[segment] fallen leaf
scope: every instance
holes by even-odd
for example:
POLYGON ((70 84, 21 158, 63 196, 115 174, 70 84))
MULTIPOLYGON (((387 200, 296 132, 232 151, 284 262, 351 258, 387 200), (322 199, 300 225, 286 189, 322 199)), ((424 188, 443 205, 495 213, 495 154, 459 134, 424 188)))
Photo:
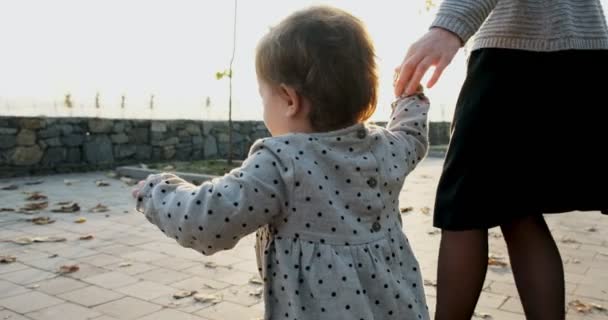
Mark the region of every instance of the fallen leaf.
POLYGON ((94 236, 90 234, 88 235, 87 235, 79 237, 79 240, 90 240, 94 239, 94 236))
POLYGON ((195 290, 191 290, 193 291, 180 291, 176 293, 173 294, 173 298, 176 299, 180 299, 192 296, 198 292, 195 290))
POLYGON ((71 273, 75 272, 79 270, 79 266, 77 265, 64 265, 60 267, 58 273, 63 274, 71 273))
POLYGON ((0 185, 0 190, 5 190, 9 191, 10 190, 14 190, 18 189, 18 185, 14 184, 3 184, 5 185, 0 185))
POLYGON ((39 216, 41 217, 37 217, 27 220, 37 225, 44 225, 51 224, 55 222, 55 220, 53 220, 49 217, 45 216, 39 216))
POLYGON ((215 295, 198 293, 193 296, 193 297, 195 301, 203 303, 210 303, 213 305, 217 304, 221 302, 223 298, 223 296, 219 294, 213 294, 215 295))
POLYGON ((438 229, 434 229, 426 232, 428 233, 426 234, 432 235, 436 235, 440 233, 441 231, 438 229))
POLYGON ((60 201, 62 202, 57 202, 56 205, 68 205, 72 204, 72 201, 60 201))
POLYGON ((87 219, 83 217, 81 217, 77 218, 75 221, 74 219, 74 223, 83 223, 87 221, 87 219))
POLYGON ((259 298, 260 298, 263 293, 263 288, 257 288, 249 292, 249 295, 252 296, 259 298))
POLYGON ((0 257, 0 264, 5 264, 12 263, 16 261, 16 257, 14 256, 7 255, 3 255, 1 256, 0 257))
POLYGON ((45 181, 43 180, 30 180, 32 181, 27 181, 23 183, 26 185, 36 185, 41 184, 45 181))
POLYGON ((493 255, 490 255, 488 259, 488 265, 493 266, 501 267, 505 267, 509 265, 503 261, 504 259, 505 258, 493 255))
POLYGON ((560 242, 567 244, 569 243, 574 244, 581 243, 575 239, 571 238, 566 238, 568 237, 561 239, 560 242))
POLYGON ((595 232, 598 230, 594 227, 590 227, 585 230, 588 232, 595 232))
POLYGON ((424 285, 426 286, 435 287, 437 286, 437 283, 434 281, 425 279, 424 281, 424 285))
POLYGON ((28 245, 33 243, 52 242, 61 242, 66 241, 66 238, 62 237, 48 236, 50 237, 22 237, 12 240, 13 243, 24 245, 28 245))
POLYGON ((409 212, 413 210, 413 207, 409 206, 411 207, 400 208, 400 213, 403 213, 401 214, 409 212))
POLYGON ((108 207, 100 203, 97 204, 97 205, 89 210, 90 212, 97 213, 105 212, 109 211, 108 207))
POLYGON ((502 234, 497 232, 489 232, 488 235, 493 238, 502 238, 502 234))
POLYGON ((81 181, 77 180, 71 179, 64 179, 64 184, 70 186, 68 185, 72 185, 81 181))
POLYGON ((137 184, 137 181, 134 179, 127 177, 121 177, 120 180, 126 184, 130 186, 137 184))
POLYGON ((122 262, 124 263, 120 263, 118 266, 122 268, 132 266, 132 264, 127 262, 122 262))
POLYGON ((4 211, 9 212, 13 212, 16 210, 13 208, 0 208, 0 212, 6 212, 4 211))
POLYGON ((55 258, 59 256, 58 254, 53 254, 48 257, 49 258, 55 258))
POLYGON ((71 213, 80 211, 80 206, 75 202, 69 202, 69 204, 65 205, 61 205, 60 208, 53 209, 51 210, 52 212, 65 213, 71 213))
POLYGON ((46 200, 48 197, 40 192, 36 191, 37 192, 26 192, 24 193, 28 195, 25 200, 28 201, 33 201, 46 200))
POLYGON ((493 318, 491 314, 486 313, 482 313, 474 312, 474 313, 473 317, 476 318, 487 319, 491 319, 493 318))
POLYGON ((110 186, 110 183, 104 180, 97 180, 96 182, 96 186, 99 187, 103 187, 110 186))
POLYGON ((48 202, 46 201, 42 201, 44 202, 31 202, 24 204, 26 205, 19 210, 23 211, 36 211, 44 209, 48 207, 48 202))
POLYGON ((430 214, 431 210, 429 207, 424 207, 420 209, 421 212, 426 215, 430 214))
POLYGON ((207 268, 214 269, 218 267, 217 264, 211 261, 207 262, 203 265, 207 268))
POLYGON ((263 281, 258 277, 257 276, 253 276, 253 277, 249 279, 249 283, 257 285, 263 285, 263 281))
POLYGON ((606 312, 608 311, 606 308, 598 304, 592 303, 586 303, 581 301, 577 299, 578 300, 570 301, 569 306, 574 308, 577 312, 581 313, 586 314, 592 313, 593 311, 606 312))

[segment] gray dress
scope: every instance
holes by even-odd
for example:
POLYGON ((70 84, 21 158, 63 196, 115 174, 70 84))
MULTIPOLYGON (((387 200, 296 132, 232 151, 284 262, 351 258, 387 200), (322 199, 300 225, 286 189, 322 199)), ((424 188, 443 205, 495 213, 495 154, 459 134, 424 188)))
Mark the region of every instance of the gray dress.
POLYGON ((176 239, 180 245, 192 248, 206 255, 232 248, 245 235, 257 231, 258 264, 265 286, 266 319, 429 319, 419 265, 401 228, 398 198, 406 176, 425 155, 427 148, 427 124, 428 100, 421 94, 396 101, 387 128, 360 124, 332 132, 308 134, 291 134, 259 140, 252 146, 249 156, 241 166, 223 177, 195 186, 174 175, 166 173, 149 176, 136 206, 168 236, 176 239))

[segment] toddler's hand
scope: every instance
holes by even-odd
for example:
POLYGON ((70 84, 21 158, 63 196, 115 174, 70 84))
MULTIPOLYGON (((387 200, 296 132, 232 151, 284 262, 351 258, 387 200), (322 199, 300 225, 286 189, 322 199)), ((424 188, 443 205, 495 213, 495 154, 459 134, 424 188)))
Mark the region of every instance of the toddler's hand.
POLYGON ((138 198, 139 194, 139 192, 144 185, 146 181, 142 180, 137 184, 137 186, 132 189, 132 197, 136 199, 138 198))

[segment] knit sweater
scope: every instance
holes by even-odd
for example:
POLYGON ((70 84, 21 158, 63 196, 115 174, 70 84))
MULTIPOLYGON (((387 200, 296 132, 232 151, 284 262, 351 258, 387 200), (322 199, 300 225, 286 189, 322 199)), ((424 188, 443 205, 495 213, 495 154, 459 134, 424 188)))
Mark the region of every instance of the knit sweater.
POLYGON ((533 51, 556 51, 574 49, 608 49, 608 31, 600 0, 444 0, 434 21, 431 26, 443 28, 455 33, 465 43, 477 32, 472 44, 472 50, 483 48, 498 48, 517 49, 533 51))

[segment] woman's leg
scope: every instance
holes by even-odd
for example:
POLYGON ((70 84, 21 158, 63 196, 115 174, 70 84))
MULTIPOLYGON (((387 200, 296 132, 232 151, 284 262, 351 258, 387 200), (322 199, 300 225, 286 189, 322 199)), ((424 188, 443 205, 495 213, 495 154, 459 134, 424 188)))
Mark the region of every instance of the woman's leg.
POLYGON ((485 280, 488 262, 488 235, 487 230, 447 231, 443 230, 442 234, 439 255, 437 283, 437 302, 435 320, 447 319, 454 320, 470 320, 473 314, 485 280))
POLYGON ((504 237, 507 244, 514 277, 527 319, 532 320, 546 319, 557 320, 565 318, 565 297, 563 265, 559 251, 543 216, 539 215, 522 218, 501 226, 504 237))

